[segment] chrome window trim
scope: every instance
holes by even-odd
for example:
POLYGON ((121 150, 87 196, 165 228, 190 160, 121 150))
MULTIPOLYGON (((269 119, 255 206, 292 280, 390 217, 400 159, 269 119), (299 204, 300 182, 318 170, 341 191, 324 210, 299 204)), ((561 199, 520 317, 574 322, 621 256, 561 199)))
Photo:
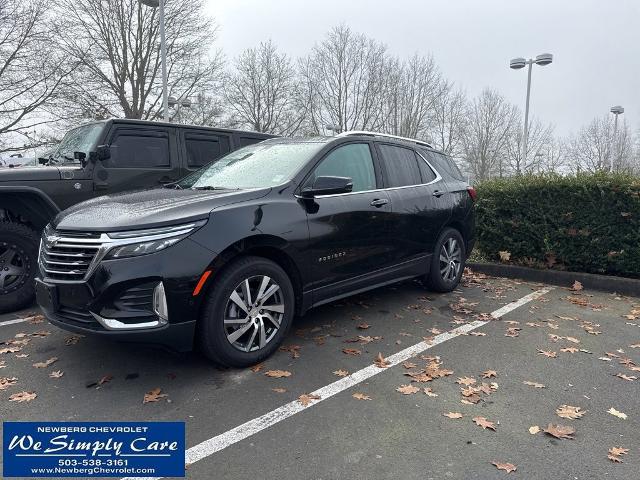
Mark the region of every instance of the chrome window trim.
POLYGON ((335 136, 338 137, 344 137, 360 135, 367 136, 373 136, 390 138, 409 142, 428 147, 433 149, 433 146, 427 142, 415 139, 395 135, 372 131, 360 130, 356 130, 352 131, 345 131, 335 136))

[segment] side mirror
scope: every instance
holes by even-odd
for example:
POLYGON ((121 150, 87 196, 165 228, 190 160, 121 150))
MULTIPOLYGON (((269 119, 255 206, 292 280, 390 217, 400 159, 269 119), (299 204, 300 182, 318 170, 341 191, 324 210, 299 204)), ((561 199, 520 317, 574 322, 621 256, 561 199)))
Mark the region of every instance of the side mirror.
POLYGON ((352 192, 353 187, 353 183, 352 179, 347 177, 325 176, 321 176, 316 178, 312 186, 303 189, 301 193, 303 198, 312 198, 316 196, 346 193, 352 192))
POLYGON ((100 145, 96 147, 96 153, 95 158, 98 160, 102 161, 107 160, 111 158, 110 147, 109 145, 100 145))

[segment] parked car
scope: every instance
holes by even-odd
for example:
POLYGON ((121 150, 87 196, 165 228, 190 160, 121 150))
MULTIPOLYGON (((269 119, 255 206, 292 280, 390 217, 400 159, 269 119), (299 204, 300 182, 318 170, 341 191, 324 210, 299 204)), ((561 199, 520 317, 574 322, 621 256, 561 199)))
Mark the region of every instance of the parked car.
POLYGON ((0 169, 0 312, 14 311, 29 304, 34 300, 33 279, 37 269, 38 242, 43 228, 60 211, 84 200, 126 190, 157 187, 177 180, 235 149, 261 141, 273 136, 260 133, 132 120, 113 119, 85 124, 68 132, 56 150, 41 161, 48 163, 46 167, 0 169))
POLYGON ((83 202, 57 215, 43 233, 39 260, 40 274, 36 281, 38 302, 50 322, 67 330, 100 335, 126 341, 162 344, 185 351, 197 344, 210 359, 225 365, 240 367, 258 363, 279 347, 295 316, 304 314, 310 308, 360 292, 405 279, 422 278, 436 291, 447 292, 458 286, 466 259, 474 244, 474 191, 464 180, 451 159, 422 142, 372 133, 355 132, 328 138, 296 139, 272 139, 237 150, 167 188, 112 195, 83 202))

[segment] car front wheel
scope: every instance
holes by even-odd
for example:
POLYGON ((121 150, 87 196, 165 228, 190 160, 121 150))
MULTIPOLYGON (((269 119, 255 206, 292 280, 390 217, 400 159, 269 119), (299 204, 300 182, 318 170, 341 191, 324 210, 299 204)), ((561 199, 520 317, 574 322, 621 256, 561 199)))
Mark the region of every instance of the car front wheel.
POLYGON ((430 289, 439 292, 449 292, 455 289, 458 285, 462 276, 466 259, 465 244, 461 235, 456 229, 448 228, 443 231, 438 240, 431 263, 431 267, 427 279, 427 284, 430 289))
POLYGON ((274 262, 260 257, 245 257, 232 263, 223 270, 219 277, 210 279, 214 284, 210 291, 200 320, 197 334, 201 349, 208 358, 219 364, 234 367, 247 367, 260 362, 272 354, 282 342, 292 322, 295 310, 293 286, 286 272, 274 262))

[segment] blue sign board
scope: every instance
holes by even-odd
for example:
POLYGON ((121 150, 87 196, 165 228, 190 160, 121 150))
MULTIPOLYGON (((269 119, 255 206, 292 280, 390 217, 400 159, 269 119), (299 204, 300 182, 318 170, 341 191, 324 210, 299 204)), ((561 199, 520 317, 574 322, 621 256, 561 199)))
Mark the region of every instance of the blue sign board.
POLYGON ((3 422, 3 477, 185 477, 185 422, 3 422))

